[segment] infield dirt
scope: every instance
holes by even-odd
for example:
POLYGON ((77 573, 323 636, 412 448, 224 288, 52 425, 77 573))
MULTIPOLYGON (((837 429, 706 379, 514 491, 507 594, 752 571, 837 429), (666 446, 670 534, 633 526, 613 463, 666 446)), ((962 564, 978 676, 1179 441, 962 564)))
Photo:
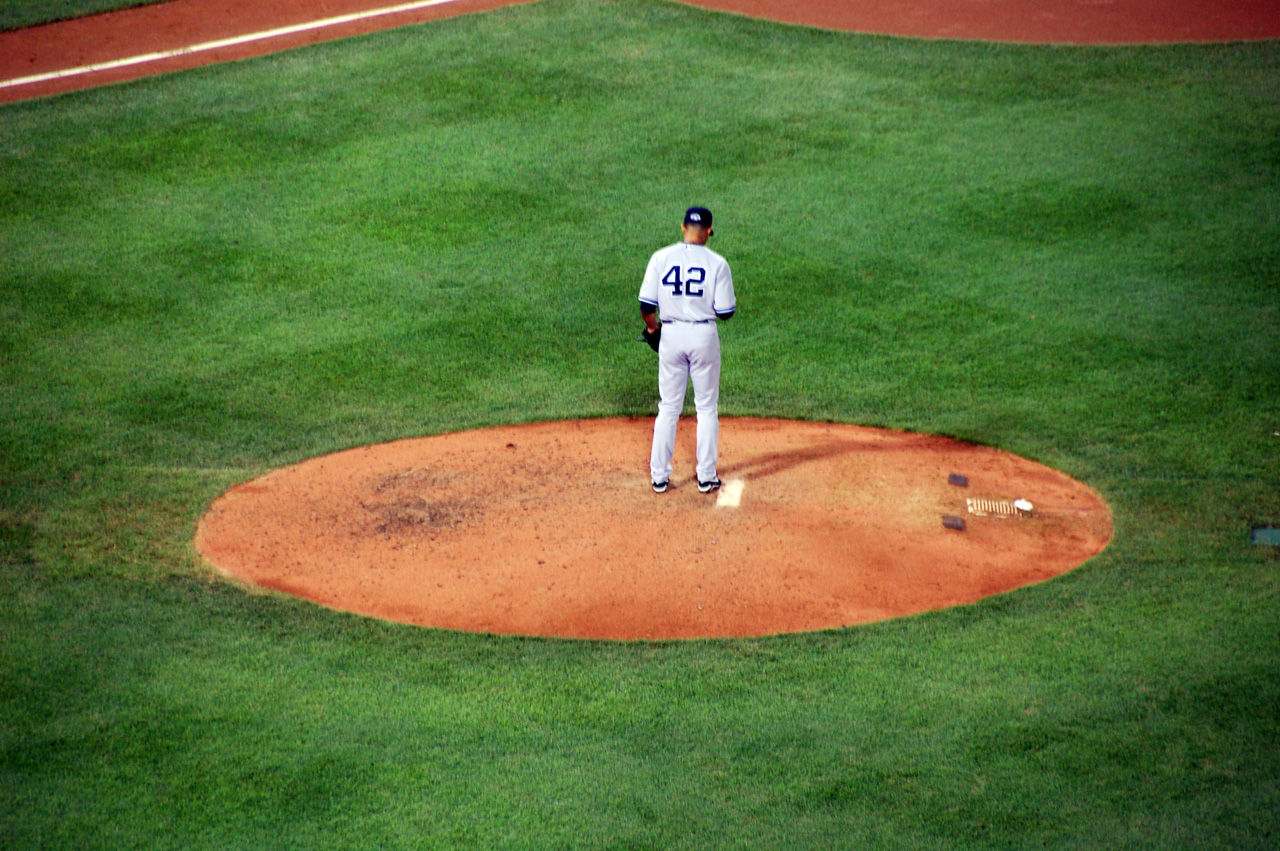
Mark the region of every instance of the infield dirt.
POLYGON ((1060 575, 1100 552, 1112 538, 1111 512, 1098 494, 1068 476, 1009 453, 934 436, 832 424, 739 418, 722 420, 720 478, 742 482, 741 505, 725 508, 693 482, 693 422, 681 424, 673 488, 654 495, 646 474, 652 419, 588 420, 486 429, 362 447, 306 461, 233 488, 216 501, 199 526, 196 548, 218 569, 245 582, 285 592, 333 608, 394 621, 473 632, 623 640, 758 636, 847 626, 963 604, 1060 575), (943 528, 943 515, 965 515, 965 497, 1030 500, 1036 508, 1029 517, 967 516, 963 532, 943 528), (969 477, 965 488, 947 483, 952 472, 969 477))
MULTIPOLYGON (((386 0, 278 0, 267 5, 253 0, 173 0, 9 32, 0 32, 0 82, 82 69, 74 74, 0 88, 0 103, 38 97, 219 62, 227 62, 390 28, 483 11, 530 0, 448 0, 437 5, 254 41, 240 41, 243 36, 402 5, 386 0), (161 60, 91 71, 85 68, 168 50, 179 52, 161 60), (186 51, 190 46, 224 40, 235 42, 214 50, 186 51)), ((1134 44, 1280 39, 1280 21, 1275 0, 890 0, 682 0, 686 3, 750 16, 830 29, 926 38, 1072 44, 1134 44)))

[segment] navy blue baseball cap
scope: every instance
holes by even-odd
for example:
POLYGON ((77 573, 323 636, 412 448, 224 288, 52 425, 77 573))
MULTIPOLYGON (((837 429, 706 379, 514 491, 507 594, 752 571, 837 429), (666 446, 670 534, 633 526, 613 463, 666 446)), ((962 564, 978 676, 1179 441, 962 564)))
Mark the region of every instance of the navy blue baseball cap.
POLYGON ((683 223, 688 224, 700 225, 709 228, 712 226, 712 214, 709 209, 702 207, 691 207, 686 211, 683 223))

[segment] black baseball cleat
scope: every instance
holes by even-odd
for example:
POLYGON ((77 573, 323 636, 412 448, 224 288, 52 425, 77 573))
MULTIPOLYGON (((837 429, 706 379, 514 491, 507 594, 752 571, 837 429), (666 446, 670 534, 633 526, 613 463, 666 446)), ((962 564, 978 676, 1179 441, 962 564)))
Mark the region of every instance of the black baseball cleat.
POLYGON ((668 488, 669 482, 666 481, 660 482, 653 481, 652 484, 653 489, 655 493, 664 493, 668 488))
POLYGON ((720 479, 717 477, 707 481, 699 481, 698 488, 699 492, 704 493, 708 493, 716 490, 720 488, 722 483, 720 479))

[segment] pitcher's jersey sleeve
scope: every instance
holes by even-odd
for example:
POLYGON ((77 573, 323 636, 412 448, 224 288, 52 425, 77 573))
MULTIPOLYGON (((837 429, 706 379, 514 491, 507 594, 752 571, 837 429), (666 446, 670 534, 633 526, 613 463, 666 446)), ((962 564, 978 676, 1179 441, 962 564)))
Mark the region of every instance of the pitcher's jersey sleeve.
POLYGON ((724 258, 704 246, 690 243, 677 243, 654 253, 650 260, 640 289, 639 300, 644 305, 657 307, 661 317, 668 320, 699 321, 715 320, 717 314, 731 313, 736 309, 731 270, 724 258))
POLYGON ((713 312, 718 315, 733 314, 736 310, 736 297, 734 290, 731 270, 728 263, 723 258, 715 255, 721 261, 712 304, 713 312))
POLYGON ((667 249, 653 253, 650 259, 640 289, 639 300, 642 304, 656 308, 660 307, 659 292, 659 282, 661 274, 657 269, 663 254, 667 249))

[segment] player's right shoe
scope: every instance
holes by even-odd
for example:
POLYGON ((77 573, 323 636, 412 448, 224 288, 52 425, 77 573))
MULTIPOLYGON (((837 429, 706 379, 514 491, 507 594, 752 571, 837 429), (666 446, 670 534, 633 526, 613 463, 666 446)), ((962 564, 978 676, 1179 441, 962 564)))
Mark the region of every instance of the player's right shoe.
POLYGON ((707 481, 700 481, 698 485, 698 489, 700 493, 708 493, 716 490, 720 488, 722 483, 720 479, 717 477, 707 481))
POLYGON ((658 482, 655 481, 651 483, 655 493, 664 493, 668 489, 669 483, 668 481, 658 482))

